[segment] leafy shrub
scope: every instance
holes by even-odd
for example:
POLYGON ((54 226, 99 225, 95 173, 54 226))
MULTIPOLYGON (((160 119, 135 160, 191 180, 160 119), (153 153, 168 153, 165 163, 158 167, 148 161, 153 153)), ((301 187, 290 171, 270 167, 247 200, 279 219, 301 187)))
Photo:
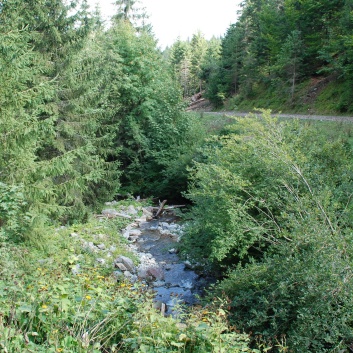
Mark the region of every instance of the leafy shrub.
POLYGON ((226 294, 232 302, 231 314, 236 326, 263 337, 275 344, 276 337, 286 337, 289 348, 296 352, 324 352, 343 347, 351 340, 351 320, 352 304, 349 294, 352 284, 350 267, 351 263, 352 209, 351 204, 352 168, 351 150, 348 144, 339 137, 332 138, 300 122, 279 122, 264 111, 263 116, 239 119, 231 134, 211 139, 204 151, 204 160, 196 163, 192 173, 188 196, 195 204, 190 214, 188 233, 184 240, 183 248, 194 253, 194 257, 218 266, 223 266, 224 272, 229 271, 229 276, 214 287, 217 295, 226 294))
POLYGON ((18 237, 27 227, 30 221, 30 218, 25 209, 26 204, 22 190, 22 186, 8 185, 0 182, 0 225, 2 234, 9 236, 14 236, 18 237))

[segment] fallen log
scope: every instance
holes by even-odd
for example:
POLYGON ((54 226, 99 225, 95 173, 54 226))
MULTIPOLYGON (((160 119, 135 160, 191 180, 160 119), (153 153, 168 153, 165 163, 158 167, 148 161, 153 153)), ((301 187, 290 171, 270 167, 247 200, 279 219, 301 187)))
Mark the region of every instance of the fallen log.
MULTIPOLYGON (((172 209, 186 207, 186 205, 173 205, 169 206, 163 208, 166 210, 170 210, 172 209)), ((152 207, 150 208, 154 211, 159 210, 160 207, 152 207)))
POLYGON ((155 217, 156 219, 163 211, 163 209, 167 201, 168 200, 164 200, 160 205, 159 209, 158 209, 156 214, 155 217))

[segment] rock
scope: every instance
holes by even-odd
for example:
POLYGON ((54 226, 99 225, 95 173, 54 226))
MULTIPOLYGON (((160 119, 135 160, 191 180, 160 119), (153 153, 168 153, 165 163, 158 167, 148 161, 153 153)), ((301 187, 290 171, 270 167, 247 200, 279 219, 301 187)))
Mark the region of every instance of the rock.
POLYGON ((78 233, 74 232, 69 235, 72 237, 77 237, 80 235, 78 233))
POLYGON ((185 269, 192 270, 194 270, 195 266, 193 264, 192 265, 190 261, 186 260, 185 262, 184 260, 185 269))
POLYGON ((165 285, 165 281, 164 281, 158 280, 160 281, 156 281, 152 283, 153 287, 161 287, 165 285))
POLYGON ((109 249, 109 251, 113 252, 116 251, 117 247, 112 245, 109 249))
POLYGON ((136 218, 135 221, 140 224, 141 223, 143 223, 147 221, 147 220, 146 216, 141 216, 140 218, 136 218))
POLYGON ((157 310, 162 312, 163 310, 163 316, 164 314, 168 309, 166 304, 159 300, 155 300, 153 304, 153 308, 157 310))
POLYGON ((159 267, 149 267, 151 268, 147 268, 146 273, 154 279, 158 281, 159 280, 163 280, 164 278, 164 271, 159 267))
POLYGON ((171 254, 176 254, 178 252, 177 249, 173 248, 171 249, 170 249, 167 251, 171 254))
POLYGON ((120 263, 116 263, 115 266, 116 267, 120 269, 120 270, 124 272, 128 270, 127 269, 124 264, 120 263))
POLYGON ((117 216, 118 212, 117 210, 113 209, 106 209, 102 210, 102 215, 113 216, 117 216))
POLYGON ((131 229, 130 232, 130 236, 140 236, 142 234, 141 230, 137 229, 131 229))
POLYGON ((193 281, 187 280, 182 280, 180 284, 180 287, 188 289, 192 289, 194 286, 192 282, 193 281))
POLYGON ((105 265, 106 261, 105 259, 101 258, 97 258, 96 261, 100 264, 105 265))
POLYGON ((127 270, 132 272, 133 274, 136 270, 136 268, 132 260, 129 258, 121 255, 115 260, 115 264, 120 263, 122 263, 127 269, 127 270))
POLYGON ((114 200, 114 201, 109 202, 105 202, 105 205, 109 206, 113 206, 117 204, 118 202, 114 200))
POLYGON ((146 207, 148 208, 143 208, 142 210, 144 217, 145 215, 146 220, 151 220, 153 217, 153 211, 152 207, 146 207))
POLYGON ((75 264, 77 265, 72 266, 71 271, 73 275, 76 275, 80 273, 80 264, 75 264))
POLYGON ((97 249, 93 243, 94 242, 88 242, 84 241, 82 246, 87 250, 93 252, 97 252, 98 249, 97 249))
POLYGON ((113 209, 105 209, 102 211, 102 215, 105 215, 109 217, 120 217, 129 219, 133 218, 131 216, 124 213, 119 213, 117 210, 113 209))
POLYGON ((137 279, 138 279, 136 275, 134 275, 130 272, 128 271, 124 271, 124 276, 133 283, 137 281, 137 279))
POLYGON ((97 248, 101 250, 105 250, 106 249, 105 244, 102 243, 102 244, 97 245, 97 248))
POLYGON ((129 236, 129 240, 134 243, 135 242, 136 242, 139 237, 137 236, 129 236))
POLYGON ((162 230, 168 230, 169 228, 169 223, 165 222, 159 222, 159 229, 162 230))
POLYGON ((126 239, 128 239, 130 235, 130 233, 128 229, 126 232, 125 230, 122 234, 122 236, 126 239))
POLYGON ((138 212, 133 205, 132 205, 128 206, 128 207, 126 212, 131 215, 136 215, 138 212))
POLYGON ((132 273, 126 270, 126 271, 123 272, 124 276, 128 278, 132 277, 132 273))
POLYGON ((124 218, 131 219, 132 217, 130 215, 123 213, 117 213, 117 216, 124 218))
POLYGON ((123 278, 124 276, 124 275, 121 271, 117 270, 113 272, 113 276, 118 280, 123 278))
POLYGON ((102 240, 106 238, 106 234, 98 234, 94 235, 94 238, 97 239, 101 239, 102 240))
POLYGON ((141 222, 139 225, 140 228, 146 230, 158 230, 159 226, 158 228, 158 224, 159 223, 155 224, 152 222, 141 222))

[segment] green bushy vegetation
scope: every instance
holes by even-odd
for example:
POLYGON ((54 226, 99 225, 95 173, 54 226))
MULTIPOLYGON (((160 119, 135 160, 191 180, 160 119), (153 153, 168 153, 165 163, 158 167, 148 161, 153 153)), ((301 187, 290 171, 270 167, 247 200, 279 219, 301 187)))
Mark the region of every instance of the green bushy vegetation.
POLYGON ((349 345, 352 339, 351 314, 352 310, 351 293, 353 284, 351 279, 352 215, 351 195, 352 179, 352 149, 349 123, 339 126, 332 123, 307 123, 296 121, 278 121, 265 111, 263 115, 237 119, 226 134, 209 139, 191 173, 191 182, 187 196, 194 204, 189 217, 188 235, 184 239, 183 249, 192 250, 195 260, 222 270, 225 278, 216 285, 210 295, 226 295, 231 302, 231 316, 233 324, 258 336, 276 349, 276 345, 283 338, 291 351, 298 352, 337 352, 349 345))
POLYGON ((349 113, 352 109, 352 77, 351 4, 346 1, 317 1, 267 0, 245 1, 239 22, 231 26, 222 43, 215 39, 207 42, 199 32, 190 42, 178 41, 170 51, 169 62, 165 62, 143 14, 134 12, 136 1, 117 1, 118 12, 109 28, 105 29, 98 14, 90 14, 85 1, 6 0, 0 4, 0 352, 255 352, 342 352, 352 343, 352 218, 353 142, 351 125, 277 120, 267 113, 240 119, 208 117, 185 113, 183 97, 201 91, 207 83, 209 97, 218 105, 234 93, 239 94, 229 101, 230 107, 252 107, 253 102, 282 111, 307 106, 299 100, 309 86, 310 76, 335 77, 307 108, 317 111, 349 113), (119 220, 98 220, 90 216, 101 204, 119 193, 176 198, 185 190, 184 196, 194 205, 188 215, 188 229, 181 248, 207 269, 216 269, 223 278, 211 289, 208 301, 218 298, 212 305, 181 310, 178 317, 164 317, 153 308, 153 295, 141 283, 131 284, 112 276, 112 260, 121 253, 131 255, 119 233, 127 222, 119 220), (112 256, 100 263, 82 242, 96 242, 98 235, 114 248, 112 256))
POLYGON ((249 337, 245 334, 240 334, 230 327, 227 321, 224 303, 219 302, 204 308, 196 308, 189 312, 181 307, 179 318, 165 317, 153 307, 153 295, 141 283, 132 284, 121 279, 117 280, 113 274, 112 261, 121 254, 134 258, 126 248, 126 241, 118 232, 127 224, 126 220, 102 220, 92 219, 88 223, 74 225, 69 228, 46 228, 45 241, 37 246, 26 244, 14 244, 1 237, 0 324, 0 350, 8 353, 41 352, 93 352, 243 352, 257 352, 248 348, 249 337), (105 264, 97 263, 95 255, 82 245, 84 241, 102 241, 102 236, 106 246, 114 245, 115 249, 105 264))

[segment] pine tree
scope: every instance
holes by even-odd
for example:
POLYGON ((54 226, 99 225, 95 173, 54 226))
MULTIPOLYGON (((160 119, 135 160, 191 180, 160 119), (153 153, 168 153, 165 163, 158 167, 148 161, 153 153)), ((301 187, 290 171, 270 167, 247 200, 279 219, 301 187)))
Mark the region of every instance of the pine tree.
POLYGON ((190 71, 192 76, 191 77, 192 89, 193 93, 201 92, 203 88, 202 71, 207 50, 207 42, 202 33, 199 31, 193 35, 191 41, 190 45, 191 49, 191 64, 190 71))

